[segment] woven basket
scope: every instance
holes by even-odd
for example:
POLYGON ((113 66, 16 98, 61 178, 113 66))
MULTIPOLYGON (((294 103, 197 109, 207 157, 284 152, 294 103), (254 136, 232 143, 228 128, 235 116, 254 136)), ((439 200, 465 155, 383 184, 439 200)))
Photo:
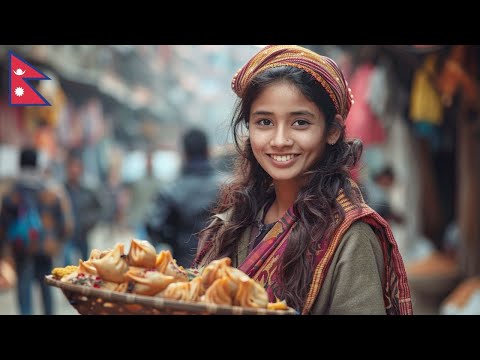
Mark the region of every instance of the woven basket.
POLYGON ((57 287, 61 289, 71 305, 82 315, 107 315, 111 314, 120 315, 203 315, 211 314, 226 315, 293 315, 297 313, 293 310, 273 310, 250 308, 202 303, 179 301, 158 297, 146 296, 133 294, 102 290, 84 286, 67 283, 54 279, 52 275, 45 276, 45 282, 49 285, 57 287))

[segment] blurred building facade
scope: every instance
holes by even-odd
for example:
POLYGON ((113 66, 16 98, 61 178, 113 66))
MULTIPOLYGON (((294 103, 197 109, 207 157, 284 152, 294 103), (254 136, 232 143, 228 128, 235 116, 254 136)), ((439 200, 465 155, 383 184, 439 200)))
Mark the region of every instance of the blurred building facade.
MULTIPOLYGON (((33 141, 40 145, 54 160, 61 160, 63 149, 80 148, 84 150, 90 180, 94 185, 105 178, 109 165, 110 153, 118 149, 124 154, 133 151, 155 149, 167 151, 166 156, 161 151, 160 157, 168 157, 168 153, 178 151, 177 140, 180 133, 187 127, 193 124, 204 128, 209 133, 213 144, 221 146, 227 142, 225 122, 229 119, 234 97, 229 86, 232 74, 258 49, 251 45, 70 45, 13 45, 0 47, 0 141, 3 156, 12 156, 14 149, 26 142, 33 141), (54 105, 50 107, 11 107, 7 106, 8 92, 8 53, 9 49, 49 75, 54 80, 38 82, 39 91, 54 105)), ((0 176, 12 173, 13 169, 7 165, 0 167, 0 176)))

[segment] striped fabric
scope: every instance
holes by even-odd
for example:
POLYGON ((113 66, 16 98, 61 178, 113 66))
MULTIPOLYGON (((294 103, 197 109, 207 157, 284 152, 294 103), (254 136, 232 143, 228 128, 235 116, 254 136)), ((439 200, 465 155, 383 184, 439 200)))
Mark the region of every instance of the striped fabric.
POLYGON ((313 76, 321 85, 329 95, 338 113, 345 119, 354 101, 342 72, 334 61, 326 56, 322 56, 308 49, 294 45, 271 45, 264 48, 250 59, 234 76, 231 85, 234 92, 240 97, 242 97, 251 80, 260 73, 270 68, 284 66, 292 66, 304 70, 313 76))
POLYGON ((386 311, 388 315, 412 315, 413 311, 410 292, 405 267, 392 232, 390 227, 386 221, 365 203, 362 199, 360 208, 354 207, 349 199, 341 192, 337 199, 339 203, 346 212, 346 216, 344 220, 337 229, 323 254, 317 253, 317 263, 308 295, 301 314, 308 314, 312 307, 319 293, 335 251, 344 235, 352 224, 357 221, 363 221, 371 226, 381 243, 383 253, 385 268, 385 282, 383 285, 383 292, 386 311))

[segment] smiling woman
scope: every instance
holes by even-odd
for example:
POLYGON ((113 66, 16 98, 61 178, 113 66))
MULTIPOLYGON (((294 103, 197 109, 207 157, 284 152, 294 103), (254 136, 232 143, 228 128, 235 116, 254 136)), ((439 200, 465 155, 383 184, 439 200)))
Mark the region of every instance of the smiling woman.
POLYGON ((264 286, 271 300, 285 299, 287 304, 303 314, 412 314, 412 306, 404 266, 392 233, 386 221, 364 203, 360 190, 350 177, 349 170, 358 162, 362 149, 361 141, 345 139, 345 120, 353 103, 353 98, 343 75, 333 60, 298 46, 288 45, 276 45, 263 48, 239 70, 232 80, 232 88, 239 98, 231 125, 239 156, 234 180, 223 188, 210 225, 201 232, 199 249, 195 262, 199 266, 204 266, 212 260, 228 256, 232 258, 233 264, 264 286))

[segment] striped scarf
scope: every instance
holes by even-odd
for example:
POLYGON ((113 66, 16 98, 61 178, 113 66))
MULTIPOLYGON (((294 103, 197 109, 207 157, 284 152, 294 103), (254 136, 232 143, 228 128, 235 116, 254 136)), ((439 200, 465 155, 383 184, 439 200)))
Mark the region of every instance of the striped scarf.
POLYGON ((342 72, 334 61, 330 58, 318 54, 308 49, 294 45, 271 45, 264 48, 256 54, 241 68, 237 72, 233 77, 231 85, 234 92, 241 98, 252 81, 258 74, 270 68, 285 66, 292 66, 303 70, 312 75, 328 94, 334 105, 337 113, 346 119, 351 106, 354 102, 353 97, 342 72))

